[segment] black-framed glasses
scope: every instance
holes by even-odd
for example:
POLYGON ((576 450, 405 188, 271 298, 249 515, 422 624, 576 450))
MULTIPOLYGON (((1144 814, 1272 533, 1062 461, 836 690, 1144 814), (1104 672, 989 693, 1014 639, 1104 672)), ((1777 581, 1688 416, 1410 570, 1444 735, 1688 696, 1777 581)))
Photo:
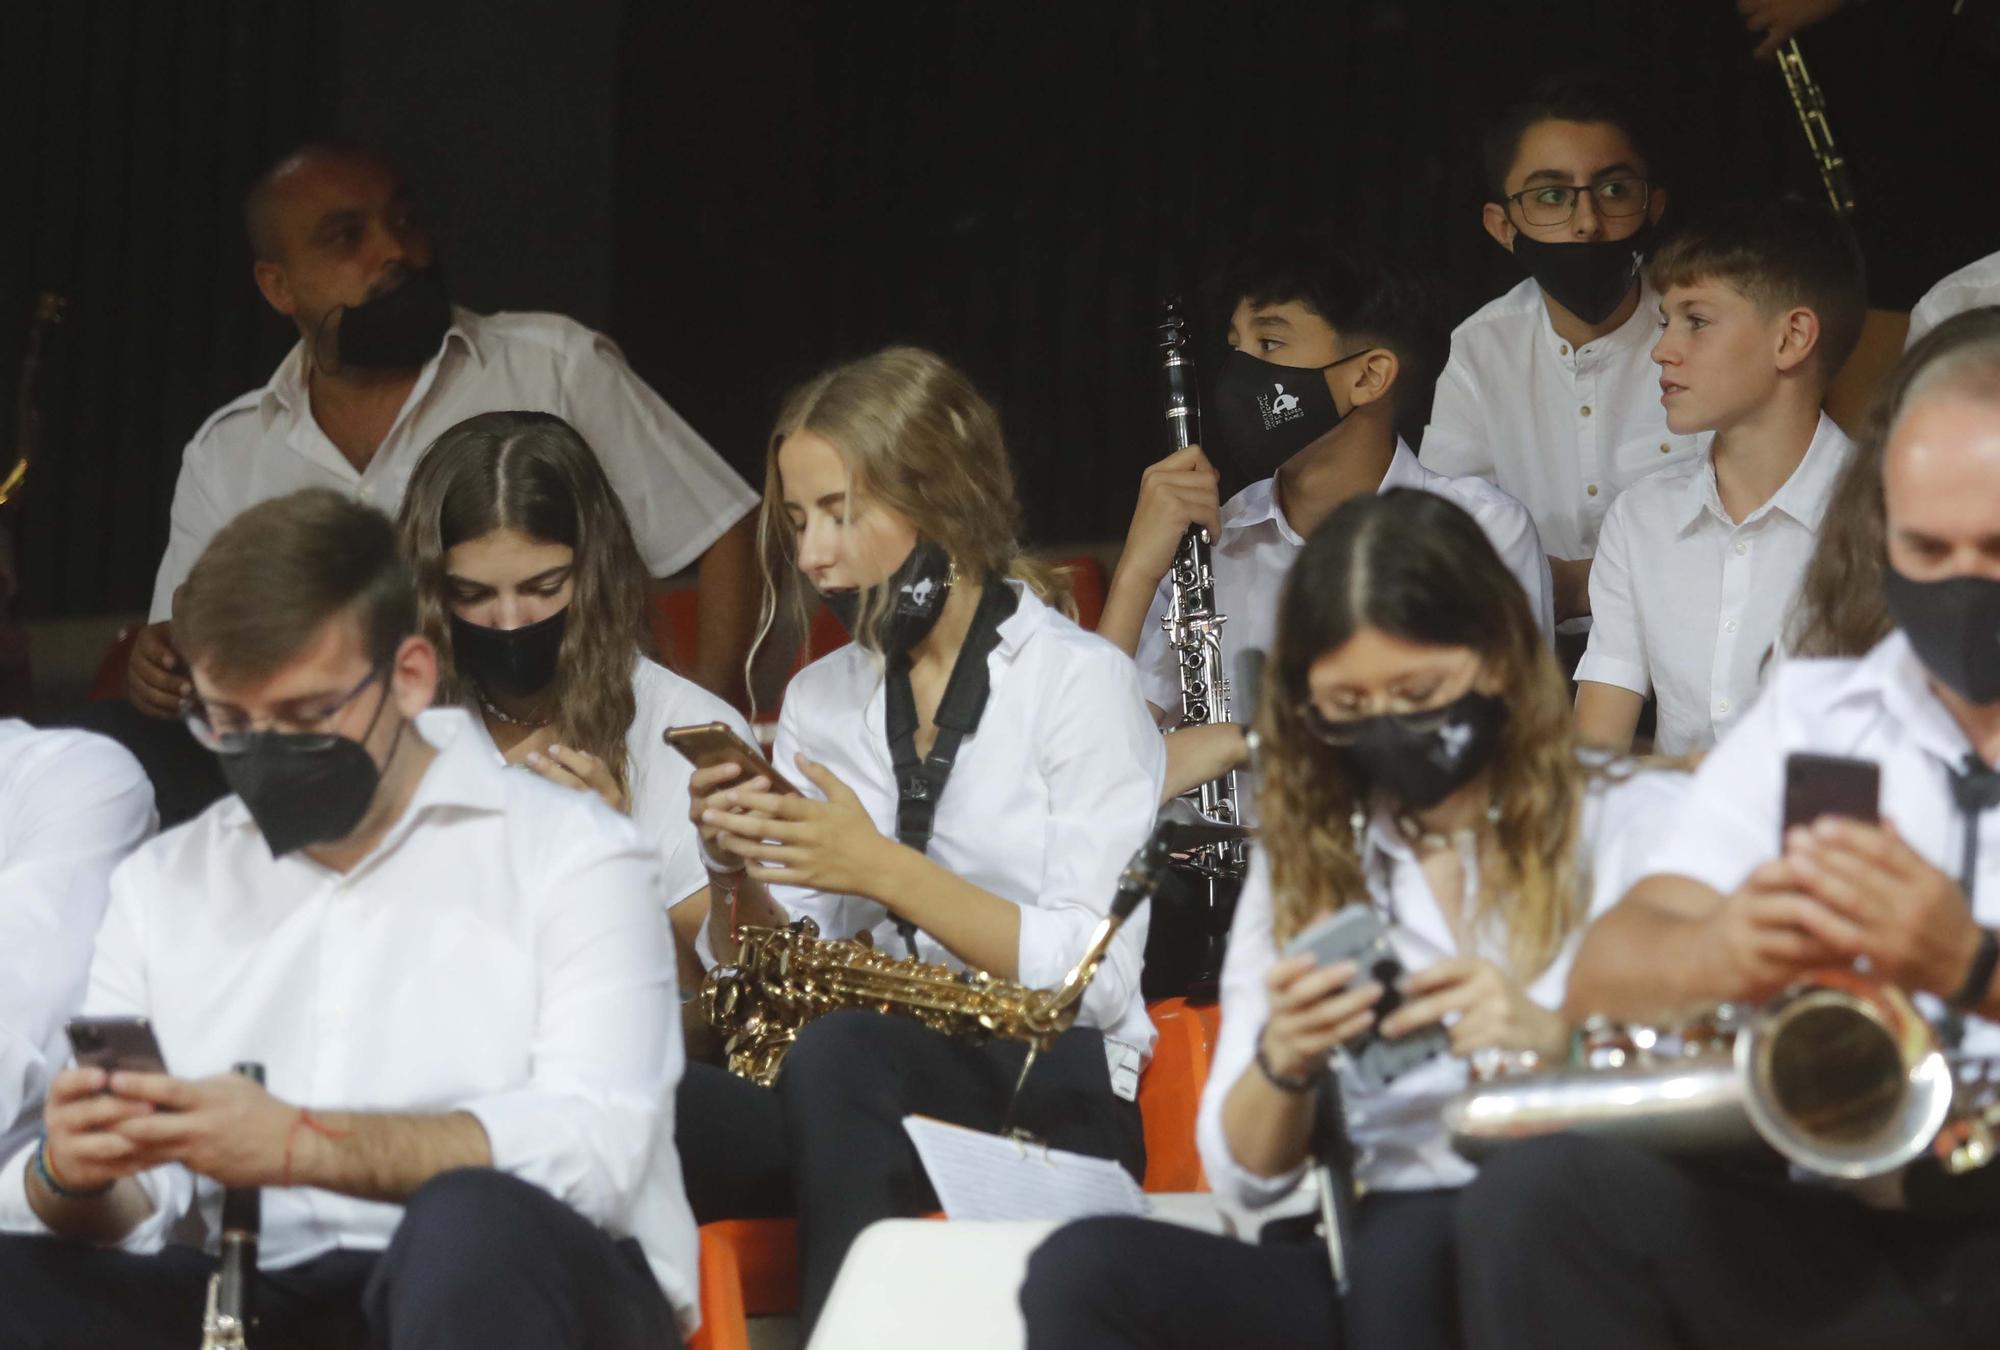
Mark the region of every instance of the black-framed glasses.
MULTIPOLYGON (((336 733, 319 730, 354 702, 368 687, 386 674, 388 666, 377 665, 346 693, 318 707, 294 715, 276 718, 264 730, 282 732, 300 751, 322 750, 339 738, 336 733)), ((234 709, 218 714, 197 697, 190 704, 182 719, 199 745, 218 754, 240 753, 247 745, 249 736, 260 729, 234 709)))
POLYGON ((1581 194, 1590 192, 1599 215, 1609 218, 1628 217, 1642 213, 1649 203, 1651 183, 1641 177, 1621 177, 1599 181, 1588 185, 1542 184, 1506 196, 1503 200, 1519 209, 1523 220, 1529 225, 1543 227, 1566 224, 1572 219, 1581 194))
POLYGON ((1299 713, 1304 727, 1314 739, 1330 747, 1345 748, 1354 745, 1367 727, 1383 719, 1391 719, 1412 733, 1421 734, 1436 730, 1448 721, 1455 708, 1456 700, 1436 706, 1418 709, 1383 708, 1373 712, 1356 712, 1352 717, 1328 718, 1311 700, 1300 704, 1299 713))

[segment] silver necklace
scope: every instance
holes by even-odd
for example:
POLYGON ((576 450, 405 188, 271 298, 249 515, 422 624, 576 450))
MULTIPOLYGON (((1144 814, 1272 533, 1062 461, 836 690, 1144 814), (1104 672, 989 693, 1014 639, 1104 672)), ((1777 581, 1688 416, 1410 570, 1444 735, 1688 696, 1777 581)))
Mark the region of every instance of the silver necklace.
POLYGON ((481 707, 488 716, 508 725, 530 729, 539 729, 549 725, 553 718, 545 718, 539 721, 512 716, 495 705, 482 693, 477 697, 481 707))

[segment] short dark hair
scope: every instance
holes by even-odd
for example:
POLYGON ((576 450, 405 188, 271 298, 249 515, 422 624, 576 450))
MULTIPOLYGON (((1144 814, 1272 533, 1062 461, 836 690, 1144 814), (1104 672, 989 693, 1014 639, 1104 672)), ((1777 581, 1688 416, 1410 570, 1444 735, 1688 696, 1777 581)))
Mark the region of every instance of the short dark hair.
POLYGON ((1390 396, 1398 422, 1423 413, 1448 348, 1448 335, 1435 290, 1382 250, 1329 231, 1289 230, 1264 233, 1241 244, 1215 273, 1207 289, 1211 305, 1225 314, 1243 300, 1255 305, 1300 302, 1323 319, 1346 341, 1384 347, 1396 354, 1400 369, 1390 396))
POLYGON ((1679 227, 1650 255, 1647 277, 1656 291, 1708 281, 1720 282, 1755 302, 1768 315, 1796 307, 1810 308, 1819 319, 1821 332, 1814 358, 1823 377, 1830 382, 1857 344, 1868 309, 1863 254, 1848 226, 1824 203, 1791 195, 1732 203, 1713 209, 1679 227))
POLYGON ((384 514, 328 488, 303 490, 250 507, 225 525, 202 552, 176 602, 172 634, 183 657, 231 683, 254 682, 273 674, 304 649, 330 618, 351 613, 359 627, 371 660, 380 666, 392 661, 402 641, 417 630, 416 603, 411 575, 399 552, 396 528, 384 514))
POLYGON ((1572 72, 1555 75, 1538 82, 1487 126, 1482 139, 1482 165, 1492 199, 1504 197, 1506 181, 1528 129, 1547 121, 1608 124, 1623 134, 1643 161, 1649 177, 1661 173, 1653 133, 1640 108, 1617 86, 1593 76, 1572 72))

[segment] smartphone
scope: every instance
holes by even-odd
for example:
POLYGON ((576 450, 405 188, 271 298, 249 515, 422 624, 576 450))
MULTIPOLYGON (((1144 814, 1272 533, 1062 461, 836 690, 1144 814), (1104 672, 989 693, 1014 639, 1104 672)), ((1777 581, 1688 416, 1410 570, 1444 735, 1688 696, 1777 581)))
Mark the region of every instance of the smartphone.
POLYGON ((742 770, 742 776, 728 787, 758 776, 769 778, 775 792, 798 795, 798 789, 774 768, 760 750, 746 742, 724 722, 717 722, 670 728, 663 733, 664 742, 679 753, 698 769, 721 763, 734 763, 742 770))
POLYGON ((66 1031, 78 1067, 99 1068, 110 1072, 123 1071, 166 1073, 165 1061, 149 1020, 143 1017, 78 1017, 68 1021, 66 1031))
POLYGON ((1783 830, 1787 832, 1796 826, 1808 826, 1824 816, 1832 815, 1871 824, 1879 821, 1880 769, 1875 761, 1839 756, 1796 752, 1786 759, 1783 811, 1783 830))
POLYGON ((1393 948, 1380 915, 1370 904, 1350 904, 1307 927, 1286 944, 1285 957, 1309 953, 1320 967, 1352 960, 1358 967, 1355 981, 1372 979, 1386 990, 1376 1007, 1377 1022, 1342 1047, 1361 1083, 1378 1090, 1415 1067, 1448 1051, 1449 1035, 1441 1025, 1432 1025, 1393 1039, 1381 1036, 1378 1023, 1403 1003, 1398 985, 1405 971, 1393 948))

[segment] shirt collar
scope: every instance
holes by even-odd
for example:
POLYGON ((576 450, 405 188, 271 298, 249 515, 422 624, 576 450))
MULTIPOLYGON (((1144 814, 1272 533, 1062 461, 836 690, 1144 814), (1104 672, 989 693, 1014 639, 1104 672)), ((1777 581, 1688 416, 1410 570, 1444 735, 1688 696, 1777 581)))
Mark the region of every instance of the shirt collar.
MULTIPOLYGON (((263 429, 268 431, 281 412, 295 416, 309 406, 305 344, 302 338, 292 348, 278 366, 259 399, 258 409, 263 429)), ((420 370, 419 384, 424 383, 424 374, 440 362, 455 342, 466 351, 475 364, 484 364, 484 355, 478 337, 478 314, 454 305, 451 322, 439 350, 420 370)))
MULTIPOLYGON (((1793 472, 1768 501, 1741 524, 1746 524, 1769 511, 1780 511, 1812 532, 1818 530, 1838 477, 1847 460, 1852 444, 1833 420, 1822 411, 1806 453, 1793 472)), ((1714 433, 1708 431, 1698 438, 1699 457, 1683 494, 1677 525, 1684 533, 1698 523, 1704 511, 1712 512, 1719 521, 1729 522, 1720 500, 1712 455, 1714 433)))
POLYGON ((1641 346, 1649 349, 1657 339, 1659 296, 1642 277, 1638 304, 1633 313, 1620 327, 1579 347, 1557 333, 1539 285, 1535 286, 1535 311, 1542 342, 1557 359, 1571 366, 1593 366, 1612 352, 1625 352, 1641 346))
POLYGON ((1931 676, 1900 629, 1894 630, 1854 664, 1846 679, 1836 689, 1830 706, 1874 702, 1919 745, 1950 766, 1957 767, 1970 748, 1966 736, 1931 688, 1931 676))
POLYGON ((1378 495, 1400 488, 1425 489, 1427 480, 1427 472, 1403 439, 1399 435, 1392 459, 1377 490, 1378 495))
MULTIPOLYGON (((1242 531, 1267 522, 1274 524, 1284 541, 1301 548, 1305 542, 1285 517, 1280 505, 1274 476, 1251 484, 1237 493, 1220 510, 1220 522, 1224 531, 1242 531)), ((1404 439, 1399 436, 1391 462, 1377 490, 1382 494, 1396 488, 1425 488, 1429 475, 1404 439)))

